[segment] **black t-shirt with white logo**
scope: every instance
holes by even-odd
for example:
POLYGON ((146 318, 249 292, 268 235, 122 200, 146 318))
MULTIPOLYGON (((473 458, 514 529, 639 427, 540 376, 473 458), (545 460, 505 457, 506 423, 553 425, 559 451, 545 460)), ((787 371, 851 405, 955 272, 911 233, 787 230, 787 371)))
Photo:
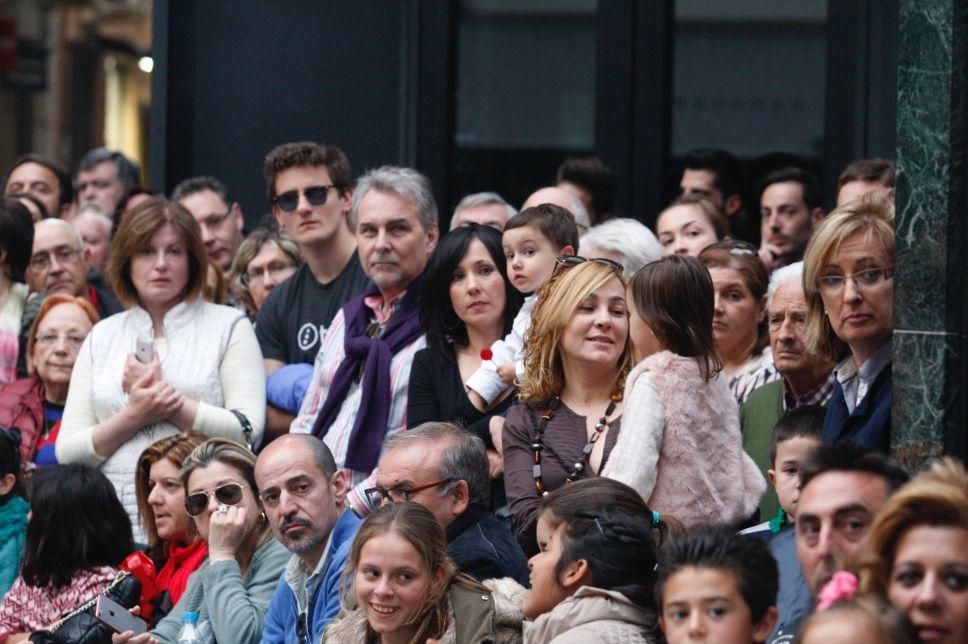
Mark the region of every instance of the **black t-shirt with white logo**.
POLYGON ((264 358, 278 360, 287 364, 300 363, 313 363, 319 350, 321 340, 337 312, 346 301, 363 292, 369 283, 360 263, 358 255, 355 251, 341 273, 329 284, 320 284, 305 263, 292 276, 277 286, 270 292, 257 316, 256 333, 264 358))

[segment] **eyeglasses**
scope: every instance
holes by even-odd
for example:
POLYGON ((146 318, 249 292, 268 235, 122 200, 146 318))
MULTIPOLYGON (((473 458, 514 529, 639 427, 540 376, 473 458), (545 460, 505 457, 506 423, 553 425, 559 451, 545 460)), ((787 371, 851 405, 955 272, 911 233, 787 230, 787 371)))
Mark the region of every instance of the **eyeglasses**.
POLYGON ((304 195, 309 203, 314 206, 320 206, 326 203, 329 190, 340 186, 332 185, 321 185, 309 187, 302 191, 296 190, 288 191, 276 196, 273 201, 283 212, 293 212, 298 206, 299 198, 300 194, 304 195))
POLYGON ((892 278, 894 270, 882 267, 868 269, 847 275, 825 275, 817 278, 817 289, 824 295, 834 295, 840 293, 843 289, 847 279, 851 279, 857 289, 868 290, 878 287, 881 282, 892 278))
POLYGON ((35 341, 37 345, 48 347, 56 344, 59 340, 63 339, 69 347, 76 349, 80 347, 86 337, 74 334, 46 333, 36 337, 35 341))
POLYGON ((729 251, 731 254, 745 256, 758 256, 758 248, 751 243, 740 240, 733 240, 731 241, 717 242, 709 245, 702 250, 700 254, 705 253, 706 251, 719 249, 729 251))
POLYGON ((232 209, 231 207, 224 213, 211 215, 199 221, 200 227, 210 230, 216 229, 220 225, 232 214, 232 209))
POLYGON ((267 274, 277 281, 283 278, 283 273, 295 268, 295 264, 273 264, 261 269, 257 269, 250 272, 248 271, 244 273, 240 276, 240 280, 244 286, 248 287, 253 284, 264 281, 267 274))
POLYGON ((454 482, 454 478, 447 478, 435 482, 410 488, 392 488, 388 490, 380 487, 368 488, 364 492, 373 507, 379 507, 385 499, 393 503, 396 503, 409 501, 411 496, 421 491, 454 482))
POLYGON ((622 264, 610 259, 598 257, 590 258, 574 255, 564 255, 556 257, 556 261, 558 265, 566 268, 570 268, 590 261, 602 264, 611 268, 621 274, 624 270, 622 264))
MULTIPOLYGON (((72 264, 80 255, 81 251, 75 248, 66 247, 62 247, 54 250, 53 255, 60 265, 72 264)), ((36 271, 45 271, 49 269, 51 265, 51 254, 46 252, 41 252, 32 256, 29 263, 30 268, 36 271)))
POLYGON ((201 515, 207 508, 212 494, 220 504, 231 505, 237 505, 242 499, 244 486, 237 483, 227 483, 208 491, 199 492, 189 495, 185 500, 185 508, 188 515, 193 517, 201 515))

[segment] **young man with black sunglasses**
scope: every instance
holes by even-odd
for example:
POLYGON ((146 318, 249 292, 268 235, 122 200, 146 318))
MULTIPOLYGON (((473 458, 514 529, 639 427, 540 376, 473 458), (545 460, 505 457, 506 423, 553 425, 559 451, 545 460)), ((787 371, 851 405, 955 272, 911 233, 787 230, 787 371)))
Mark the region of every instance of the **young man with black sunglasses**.
POLYGON ((268 194, 273 214, 281 227, 295 239, 305 262, 293 276, 272 290, 258 314, 256 331, 263 354, 267 375, 267 394, 269 405, 267 411, 266 442, 286 432, 301 402, 301 395, 292 396, 292 390, 305 391, 322 338, 337 312, 346 301, 362 292, 369 282, 358 258, 356 241, 347 219, 352 197, 351 168, 345 155, 338 147, 310 142, 296 142, 277 146, 266 156, 264 170, 268 194))

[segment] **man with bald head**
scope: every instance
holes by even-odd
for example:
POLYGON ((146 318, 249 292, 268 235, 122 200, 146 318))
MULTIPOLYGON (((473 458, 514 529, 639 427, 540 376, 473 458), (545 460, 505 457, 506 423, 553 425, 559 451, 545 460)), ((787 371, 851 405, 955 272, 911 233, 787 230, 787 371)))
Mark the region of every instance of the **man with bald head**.
POLYGON ((530 195, 522 206, 520 210, 547 203, 559 206, 567 210, 574 216, 580 235, 588 231, 591 225, 589 213, 580 199, 573 194, 559 187, 546 187, 539 189, 530 195))
POLYGON ((49 218, 36 222, 31 258, 26 273, 27 282, 31 290, 46 294, 61 293, 86 298, 94 305, 102 319, 123 310, 122 305, 110 291, 90 285, 86 282, 88 267, 84 260, 84 248, 82 238, 76 229, 64 220, 49 218))
POLYGON ((339 590, 347 557, 360 521, 353 512, 345 509, 345 497, 349 486, 346 474, 338 469, 330 449, 319 439, 309 434, 289 434, 276 439, 261 452, 256 463, 255 477, 264 511, 276 538, 293 553, 278 584, 266 615, 262 640, 263 644, 289 642, 320 641, 326 626, 339 610, 339 590))

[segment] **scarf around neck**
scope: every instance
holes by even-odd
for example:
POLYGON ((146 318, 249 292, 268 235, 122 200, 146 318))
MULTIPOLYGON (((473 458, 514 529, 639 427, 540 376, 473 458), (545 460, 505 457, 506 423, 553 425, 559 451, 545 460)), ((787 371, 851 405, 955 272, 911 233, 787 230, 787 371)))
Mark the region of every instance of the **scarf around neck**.
POLYGON ((379 337, 367 338, 367 329, 371 322, 371 312, 364 302, 365 298, 381 294, 374 284, 361 295, 348 301, 343 307, 345 323, 344 350, 345 356, 334 375, 324 404, 313 426, 312 434, 322 439, 336 419, 347 395, 359 374, 362 396, 349 439, 344 467, 363 472, 370 472, 376 467, 382 443, 386 433, 392 398, 390 373, 392 356, 424 334, 419 317, 419 298, 422 280, 422 275, 410 284, 379 337))

